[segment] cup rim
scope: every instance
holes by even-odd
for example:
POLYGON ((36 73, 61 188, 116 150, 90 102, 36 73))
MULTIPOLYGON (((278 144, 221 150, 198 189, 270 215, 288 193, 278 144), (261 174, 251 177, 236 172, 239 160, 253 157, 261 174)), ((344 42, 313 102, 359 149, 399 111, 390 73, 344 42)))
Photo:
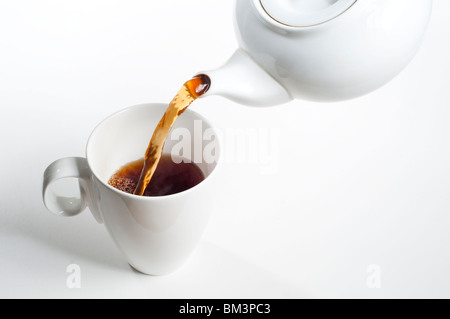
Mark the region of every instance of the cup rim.
POLYGON ((211 122, 202 115, 188 108, 184 113, 192 115, 208 124, 212 130, 216 133, 216 137, 219 148, 219 159, 210 174, 203 179, 200 183, 195 186, 181 192, 175 194, 162 196, 139 196, 121 191, 104 182, 102 178, 100 178, 92 168, 92 167, 89 155, 89 147, 93 137, 97 130, 105 123, 111 119, 124 113, 132 111, 134 109, 154 106, 167 107, 168 103, 145 103, 141 104, 130 106, 111 114, 98 123, 92 131, 88 139, 85 150, 86 157, 89 168, 92 174, 103 186, 119 195, 130 199, 150 202, 173 199, 178 197, 185 196, 194 191, 205 184, 216 175, 221 159, 221 151, 222 147, 219 135, 211 122))

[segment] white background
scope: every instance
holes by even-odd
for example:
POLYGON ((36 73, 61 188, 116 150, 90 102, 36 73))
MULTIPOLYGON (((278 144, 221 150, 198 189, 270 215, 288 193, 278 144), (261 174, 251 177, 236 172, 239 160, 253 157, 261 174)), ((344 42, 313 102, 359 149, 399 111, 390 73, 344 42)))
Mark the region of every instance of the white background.
MULTIPOLYGON (((60 157, 83 156, 87 138, 97 123, 110 114, 125 107, 146 102, 168 102, 184 81, 199 71, 220 66, 237 48, 232 26, 232 0, 172 0, 158 1, 78 0, 26 1, 0 0, 0 143, 1 147, 0 218, 0 297, 112 297, 199 298, 430 297, 450 297, 450 125, 450 3, 446 0, 436 0, 431 23, 424 45, 414 61, 399 77, 375 93, 349 102, 325 105, 301 101, 266 109, 248 108, 214 96, 197 102, 192 108, 207 117, 219 128, 269 128, 280 135, 277 151, 278 168, 274 174, 262 175, 260 166, 248 162, 223 164, 222 183, 218 188, 217 208, 198 249, 184 267, 172 275, 161 277, 148 277, 131 270, 103 227, 88 213, 70 219, 58 218, 46 212, 41 200, 42 175, 47 165, 60 157), (66 287, 66 267, 71 264, 81 265, 83 288, 71 290, 66 287), (381 289, 368 289, 369 265, 378 265, 381 270, 381 289)), ((239 151, 230 147, 224 151, 230 154, 239 151)))

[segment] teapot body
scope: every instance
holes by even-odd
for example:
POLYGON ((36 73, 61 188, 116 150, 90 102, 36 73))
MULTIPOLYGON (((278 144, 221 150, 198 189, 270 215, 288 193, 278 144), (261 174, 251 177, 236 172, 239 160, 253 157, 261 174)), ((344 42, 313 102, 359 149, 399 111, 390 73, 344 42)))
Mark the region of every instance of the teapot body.
MULTIPOLYGON (((406 67, 420 47, 430 16, 433 0, 354 0, 352 5, 332 19, 311 25, 293 26, 274 19, 263 5, 264 0, 236 0, 235 11, 235 26, 239 45, 253 60, 282 86, 292 98, 319 101, 332 101, 347 100, 369 93, 387 83, 406 67)), ((295 0, 277 0, 283 3, 295 0)))

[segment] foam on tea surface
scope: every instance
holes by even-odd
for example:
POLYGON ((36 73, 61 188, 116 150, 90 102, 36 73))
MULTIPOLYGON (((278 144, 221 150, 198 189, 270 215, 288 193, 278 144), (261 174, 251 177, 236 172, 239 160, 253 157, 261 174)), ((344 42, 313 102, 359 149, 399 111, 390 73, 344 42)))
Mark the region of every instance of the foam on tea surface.
MULTIPOLYGON (((196 186, 204 180, 204 174, 196 164, 184 162, 181 158, 174 159, 169 155, 162 155, 158 165, 150 182, 143 195, 151 197, 156 196, 166 196, 176 194, 184 191, 196 186)), ((144 159, 140 159, 124 166, 115 173, 110 179, 108 183, 115 188, 124 192, 131 194, 135 192, 144 164, 144 159)))

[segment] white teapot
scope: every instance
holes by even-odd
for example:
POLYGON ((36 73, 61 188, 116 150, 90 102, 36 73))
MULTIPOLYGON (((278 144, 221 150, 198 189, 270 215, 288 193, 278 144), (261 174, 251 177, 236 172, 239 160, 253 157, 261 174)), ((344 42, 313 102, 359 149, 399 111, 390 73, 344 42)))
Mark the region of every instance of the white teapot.
POLYGON ((235 24, 240 47, 228 62, 219 69, 202 73, 211 77, 211 87, 205 95, 220 95, 242 104, 257 106, 267 106, 281 104, 294 99, 303 99, 317 101, 335 101, 351 99, 373 91, 390 81, 410 62, 420 46, 430 18, 432 0, 236 0, 235 9, 235 24))

